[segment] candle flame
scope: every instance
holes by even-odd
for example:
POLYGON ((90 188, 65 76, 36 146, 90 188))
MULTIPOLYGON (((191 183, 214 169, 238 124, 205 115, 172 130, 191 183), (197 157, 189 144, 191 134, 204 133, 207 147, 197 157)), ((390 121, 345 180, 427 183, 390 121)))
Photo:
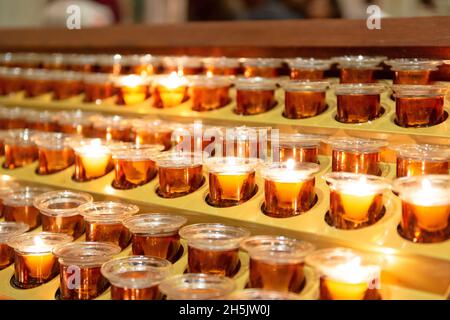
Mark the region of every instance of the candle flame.
POLYGON ((289 170, 293 170, 295 167, 295 160, 293 159, 288 159, 286 162, 286 168, 289 170))
POLYGON ((133 88, 137 87, 143 84, 144 83, 144 79, 142 76, 134 75, 130 75, 123 77, 121 81, 121 84, 126 87, 133 88))
POLYGON ((183 74, 178 73, 174 71, 169 74, 171 75, 162 78, 159 83, 163 86, 169 89, 175 89, 186 85, 187 84, 186 80, 183 76, 183 74))
POLYGON ((45 246, 45 244, 43 240, 38 236, 35 236, 33 239, 34 246, 35 245, 39 247, 45 246))
POLYGON ((208 78, 213 76, 213 74, 211 70, 208 70, 206 74, 206 75, 208 78))

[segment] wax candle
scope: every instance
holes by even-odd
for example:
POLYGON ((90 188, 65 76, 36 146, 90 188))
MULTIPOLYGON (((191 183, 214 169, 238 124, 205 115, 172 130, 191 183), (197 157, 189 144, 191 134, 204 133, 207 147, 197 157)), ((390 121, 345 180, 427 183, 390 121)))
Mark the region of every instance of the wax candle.
POLYGON ((159 67, 161 63, 161 59, 155 56, 149 54, 141 55, 134 54, 136 55, 128 55, 122 56, 120 63, 120 73, 125 75, 128 74, 133 74, 137 75, 146 76, 152 75, 157 72, 159 67))
POLYGON ((364 256, 357 253, 352 250, 343 248, 335 248, 331 249, 325 249, 319 250, 306 257, 306 263, 317 270, 319 277, 320 284, 319 293, 321 300, 379 300, 381 297, 378 291, 379 287, 380 275, 381 270, 379 265, 373 264, 369 261, 365 261, 364 256))
POLYGON ((58 127, 60 132, 68 134, 75 134, 82 135, 86 137, 90 136, 92 131, 93 121, 98 116, 94 113, 84 112, 80 110, 75 111, 67 111, 61 112, 57 114, 57 121, 58 127))
POLYGON ((136 119, 132 121, 133 137, 134 135, 136 144, 149 144, 162 145, 165 147, 165 151, 170 149, 172 146, 172 134, 175 128, 175 124, 167 121, 155 120, 136 119))
POLYGON ((320 80, 324 79, 324 72, 329 69, 333 63, 331 60, 310 58, 297 58, 293 59, 288 59, 287 62, 290 68, 290 78, 295 80, 314 81, 320 80))
POLYGON ((250 254, 250 264, 249 287, 282 292, 300 292, 305 281, 304 274, 304 257, 314 250, 313 244, 284 237, 274 236, 254 236, 246 239, 241 243, 241 247, 250 254))
POLYGON ((240 79, 236 81, 236 107, 234 112, 241 115, 254 115, 266 112, 273 108, 277 105, 277 101, 275 98, 276 82, 272 80, 259 77, 248 79, 240 79))
POLYGON ((241 204, 250 199, 256 193, 255 169, 260 163, 260 159, 252 158, 224 157, 214 157, 205 160, 205 165, 208 171, 209 177, 209 193, 207 201, 210 204, 217 207, 228 207, 241 204))
POLYGON ((448 85, 436 84, 434 85, 393 85, 392 88, 394 94, 396 105, 396 124, 402 127, 424 127, 433 126, 439 124, 445 120, 446 116, 444 109, 444 104, 445 96, 448 90, 448 85))
POLYGON ((202 60, 200 57, 190 56, 168 56, 163 59, 162 63, 163 65, 164 73, 169 74, 174 73, 180 76, 194 75, 201 74, 202 70, 202 60))
POLYGON ((158 195, 164 198, 175 198, 187 195, 199 189, 204 184, 203 169, 203 164, 202 154, 198 153, 183 153, 173 152, 162 154, 155 159, 158 167, 159 186, 157 190, 158 195))
POLYGON ((84 90, 83 88, 84 95, 84 102, 100 104, 104 100, 113 96, 115 91, 113 78, 110 74, 97 73, 85 75, 84 80, 84 90))
POLYGON ((3 216, 3 200, 4 196, 13 191, 20 188, 20 184, 8 176, 1 175, 0 178, 0 218, 4 217, 3 216))
POLYGON ((226 298, 229 294, 235 290, 236 286, 234 280, 222 276, 203 274, 184 274, 170 277, 160 283, 159 288, 162 293, 166 295, 168 300, 218 300, 226 298))
POLYGON ((315 179, 314 174, 318 172, 320 168, 318 164, 310 163, 296 163, 292 158, 283 163, 268 163, 261 169, 261 174, 264 179, 264 187, 265 201, 263 207, 263 211, 266 215, 274 217, 288 217, 300 214, 311 209, 315 202, 315 179))
POLYGON ((38 156, 38 150, 35 143, 33 139, 35 132, 27 129, 23 130, 18 130, 10 131, 7 136, 5 136, 4 140, 5 156, 5 160, 3 164, 3 168, 9 169, 13 169, 25 166, 30 164, 37 160, 38 156))
POLYGON ((445 146, 425 144, 403 144, 390 147, 395 151, 397 156, 396 167, 397 177, 398 177, 433 174, 448 174, 450 169, 449 165, 450 157, 450 148, 445 146))
POLYGON ((232 76, 236 76, 239 72, 240 67, 240 63, 239 59, 235 58, 221 57, 210 57, 203 60, 204 69, 204 73, 209 76, 213 75, 232 76))
POLYGON ((383 194, 390 189, 390 183, 386 179, 376 176, 339 172, 325 174, 325 178, 330 188, 330 209, 328 222, 334 227, 342 229, 355 229, 371 225, 382 218, 385 210, 383 203, 383 194))
POLYGON ((42 232, 35 234, 22 234, 9 239, 8 245, 15 249, 15 263, 14 284, 21 288, 31 288, 40 285, 49 281, 57 275, 59 271, 59 266, 56 258, 51 251, 58 246, 71 242, 73 238, 69 235, 53 233, 42 232))
POLYGON ((0 95, 5 96, 12 95, 19 92, 23 90, 24 86, 24 82, 22 77, 24 70, 17 68, 0 68, 0 95))
POLYGON ((64 233, 69 235, 76 239, 84 233, 85 227, 85 222, 79 212, 79 207, 84 204, 93 202, 93 197, 86 193, 64 190, 66 191, 52 191, 41 194, 35 197, 33 203, 34 207, 40 211, 42 219, 42 230, 45 231, 59 233, 64 233))
POLYGON ((117 103, 123 105, 131 105, 143 102, 150 96, 150 79, 144 76, 132 75, 128 75, 117 78, 115 85, 118 91, 117 103))
POLYGON ((139 214, 125 219, 123 223, 127 229, 129 229, 133 236, 132 241, 132 251, 134 255, 139 255, 152 256, 166 259, 173 263, 179 258, 182 248, 178 231, 188 221, 185 217, 169 214, 139 214))
POLYGON ((82 215, 86 223, 86 241, 103 242, 108 242, 116 244, 122 249, 126 248, 130 244, 132 235, 128 229, 124 226, 123 221, 127 218, 135 214, 139 211, 139 207, 135 205, 125 203, 108 201, 104 201, 102 202, 95 202, 85 204, 79 207, 79 214, 82 215))
POLYGON ((111 150, 99 139, 85 139, 74 143, 73 146, 75 153, 75 172, 73 178, 75 181, 82 182, 102 177, 111 171, 113 168, 111 150))
POLYGON ((272 78, 278 76, 278 70, 282 64, 282 60, 275 58, 243 58, 242 63, 244 70, 244 76, 248 78, 255 77, 272 78))
POLYGON ((214 110, 226 106, 230 102, 229 91, 232 83, 230 78, 222 76, 194 76, 189 79, 189 96, 191 97, 192 105, 192 110, 201 112, 214 110))
POLYGON ((327 143, 331 145, 332 151, 332 172, 347 172, 377 175, 381 175, 381 169, 379 164, 380 158, 380 150, 388 145, 385 141, 368 139, 364 139, 348 137, 346 138, 335 137, 327 139, 327 143))
POLYGON ((35 69, 27 69, 24 74, 24 84, 25 96, 30 98, 35 97, 51 92, 53 88, 53 81, 51 73, 45 70, 35 69))
POLYGON ((33 112, 29 111, 26 115, 27 128, 35 131, 52 132, 58 132, 58 127, 56 121, 56 114, 52 112, 47 111, 37 112, 33 112))
POLYGON ((195 273, 202 273, 226 276, 230 277, 234 275, 238 272, 240 263, 238 252, 240 242, 250 234, 246 229, 220 224, 212 224, 205 223, 186 226, 180 229, 180 236, 188 241, 188 272, 195 273))
POLYGON ((153 95, 153 106, 157 108, 167 108, 174 107, 180 104, 188 99, 187 90, 188 92, 188 84, 187 79, 183 77, 174 72, 169 75, 160 76, 155 78, 155 82, 152 93, 153 95))
POLYGON ((223 155, 229 157, 253 158, 268 159, 269 142, 271 138, 271 127, 254 127, 240 126, 242 127, 230 128, 222 128, 223 145, 222 150, 223 155))
POLYGON ((132 133, 132 119, 127 118, 115 115, 116 116, 102 116, 97 118, 93 125, 93 135, 97 138, 103 139, 107 141, 114 141, 112 140, 127 142, 131 142, 134 140, 134 136, 132 133))
POLYGON ((438 67, 443 64, 443 60, 435 60, 415 58, 402 58, 398 59, 392 59, 384 61, 384 63, 391 67, 392 71, 394 71, 394 75, 393 84, 405 84, 422 85, 431 84, 430 76, 432 72, 438 70, 438 67))
POLYGON ((38 149, 38 158, 39 164, 36 170, 38 174, 47 175, 61 171, 73 165, 75 161, 75 155, 71 145, 71 137, 68 135, 60 133, 40 133, 33 136, 34 141, 38 149))
POLYGON ((88 300, 96 298, 100 295, 108 288, 109 284, 108 280, 101 274, 101 266, 121 252, 120 247, 112 243, 90 242, 74 242, 57 247, 54 251, 54 255, 58 257, 58 261, 60 266, 60 296, 62 300, 88 300))
POLYGON ((26 117, 27 113, 24 109, 20 108, 3 108, 1 109, 0 118, 0 128, 3 129, 25 129, 27 124, 26 121, 26 117))
POLYGON ((356 56, 345 56, 335 57, 331 59, 333 62, 338 63, 338 67, 340 70, 340 83, 371 83, 375 82, 374 75, 374 71, 381 69, 379 66, 381 62, 387 59, 386 57, 382 56, 369 56, 360 55, 356 56))
POLYGON ((2 221, 0 224, 0 270, 4 269, 14 262, 14 249, 10 247, 7 243, 9 239, 22 234, 26 232, 30 228, 26 224, 19 222, 8 222, 2 221))
POLYGON ((326 137, 318 135, 301 134, 295 133, 290 134, 288 133, 281 133, 270 137, 271 153, 273 162, 285 162, 290 159, 300 163, 302 162, 319 163, 318 154, 319 156, 319 149, 321 142, 326 137))
POLYGON ((135 256, 111 260, 104 264, 101 269, 102 274, 108 279, 111 284, 111 296, 112 300, 160 300, 162 296, 159 290, 158 285, 164 280, 172 274, 172 264, 167 260, 155 257, 135 256))
POLYGON ((67 71, 52 71, 53 85, 53 99, 58 100, 62 100, 71 98, 81 94, 83 91, 83 80, 84 74, 79 72, 67 71))
POLYGON ((402 201, 402 217, 400 234, 410 241, 424 243, 441 242, 450 239, 450 175, 424 175, 422 176, 416 176, 400 178, 394 181, 393 188, 402 201))

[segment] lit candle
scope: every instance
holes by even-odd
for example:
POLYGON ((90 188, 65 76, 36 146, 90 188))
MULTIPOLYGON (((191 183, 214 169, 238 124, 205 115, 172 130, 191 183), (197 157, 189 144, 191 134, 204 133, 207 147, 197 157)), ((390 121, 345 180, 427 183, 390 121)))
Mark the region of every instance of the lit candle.
POLYGON ((205 160, 205 164, 209 173, 209 191, 208 202, 214 206, 221 207, 227 207, 240 204, 250 199, 254 194, 256 190, 255 175, 255 169, 261 160, 254 158, 247 158, 225 157, 223 158, 215 157, 205 160))
POLYGON ((330 187, 331 191, 330 198, 330 224, 338 228, 345 229, 353 229, 373 224, 381 218, 383 214, 383 193, 390 188, 390 183, 385 179, 377 176, 354 174, 341 172, 325 174, 325 178, 330 187))
POLYGON ((320 280, 320 300, 377 300, 381 299, 379 292, 377 287, 380 275, 380 267, 374 264, 369 264, 364 261, 364 257, 349 249, 336 248, 332 249, 327 249, 319 250, 306 257, 306 263, 316 269, 319 274, 320 280))
POLYGON ((149 97, 149 91, 150 81, 147 77, 143 76, 133 75, 127 75, 119 78, 116 83, 116 87, 118 87, 118 104, 131 105, 143 102, 149 97))
POLYGON ((168 108, 176 106, 180 104, 186 100, 187 96, 187 87, 188 83, 185 77, 179 76, 176 72, 172 72, 169 76, 161 76, 155 79, 155 84, 153 92, 153 106, 157 108, 168 108))
POLYGON ((314 174, 318 172, 320 168, 318 164, 312 163, 296 163, 292 158, 283 163, 269 163, 263 168, 261 173, 265 182, 265 201, 263 210, 265 214, 275 217, 287 217, 297 215, 309 210, 314 205, 315 197, 315 193, 314 189, 315 183, 315 179, 314 174))
POLYGON ((422 242, 426 243, 437 242, 441 242, 450 239, 450 175, 425 175, 423 176, 417 176, 400 178, 395 181, 393 186, 402 201, 402 218, 400 234, 413 242, 422 242))
POLYGON ((15 265, 15 274, 14 283, 21 288, 31 288, 49 281, 58 274, 58 263, 52 252, 55 247, 71 242, 73 238, 69 235, 43 232, 36 234, 23 234, 12 238, 8 241, 8 245, 14 249, 16 254, 15 265))
POLYGON ((74 146, 75 154, 75 168, 74 181, 86 181, 101 177, 105 175, 113 169, 111 151, 106 145, 102 144, 102 140, 98 139, 94 139, 90 140, 82 140, 78 146, 74 146))

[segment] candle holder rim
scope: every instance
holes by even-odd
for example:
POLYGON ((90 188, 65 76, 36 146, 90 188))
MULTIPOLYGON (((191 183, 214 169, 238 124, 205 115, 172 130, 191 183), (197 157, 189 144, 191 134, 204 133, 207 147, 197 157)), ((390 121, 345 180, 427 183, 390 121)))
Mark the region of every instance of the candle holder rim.
POLYGON ((434 184, 437 188, 446 190, 442 193, 447 195, 446 197, 442 197, 442 199, 435 199, 434 203, 437 205, 441 204, 444 205, 450 205, 450 175, 446 174, 435 174, 431 175, 410 176, 398 178, 393 181, 392 188, 394 192, 398 194, 399 198, 405 201, 414 203, 414 199, 409 198, 411 189, 415 189, 418 187, 423 187, 423 182, 428 181, 432 185, 434 184))
POLYGON ((171 234, 176 231, 177 233, 180 228, 187 223, 188 219, 185 217, 178 215, 167 214, 159 213, 150 213, 146 214, 145 213, 141 214, 137 214, 133 216, 126 218, 123 222, 124 226, 128 229, 134 234, 152 234, 150 235, 166 234, 170 233, 171 234))
POLYGON ((167 152, 163 152, 158 155, 155 159, 158 167, 167 168, 193 167, 202 166, 203 164, 203 159, 209 155, 204 152, 183 152, 169 151, 167 152))
POLYGON ((36 146, 41 147, 58 150, 67 148, 71 149, 71 140, 78 138, 74 135, 72 135, 59 132, 38 132, 32 136, 32 139, 36 145, 36 146))
POLYGON ((67 190, 61 191, 52 191, 41 194, 35 197, 33 203, 34 207, 38 209, 40 213, 45 215, 54 217, 58 216, 67 217, 77 215, 79 214, 79 207, 84 204, 93 202, 93 198, 89 193, 67 190), (69 202, 73 203, 74 201, 78 201, 79 203, 77 207, 69 208, 48 208, 53 202, 60 203, 69 202))
POLYGON ((15 251, 26 254, 29 253, 51 253, 54 248, 60 245, 69 243, 73 241, 73 237, 69 235, 61 233, 45 232, 35 233, 24 233, 20 235, 15 236, 11 238, 7 241, 8 246, 12 247, 15 251), (34 240, 37 236, 39 238, 44 242, 45 250, 38 252, 34 250, 30 252, 26 250, 26 248, 33 247, 37 246, 34 240))
POLYGON ((166 56, 162 58, 162 63, 164 67, 178 67, 187 68, 185 67, 192 68, 199 68, 203 65, 202 64, 203 57, 197 56, 166 56))
POLYGON ((336 84, 332 86, 336 95, 371 95, 380 94, 387 90, 388 86, 384 84, 380 83, 343 83, 339 84, 336 84))
POLYGON ((211 66, 218 67, 226 68, 227 67, 231 68, 234 67, 239 67, 241 63, 239 59, 240 58, 231 57, 222 56, 218 57, 207 57, 202 60, 204 66, 207 67, 211 66))
POLYGON ((420 85, 404 84, 395 84, 390 87, 393 91, 393 95, 395 98, 400 97, 398 98, 405 97, 425 97, 444 96, 448 91, 448 86, 443 84, 424 84, 420 85))
POLYGON ((234 81, 235 86, 237 91, 241 90, 245 91, 248 90, 252 91, 253 90, 276 90, 277 86, 277 80, 271 78, 255 77, 249 78, 241 77, 237 77, 234 81))
POLYGON ((337 56, 330 58, 334 63, 338 64, 338 68, 347 68, 349 67, 354 68, 358 68, 365 69, 363 68, 378 69, 382 69, 378 67, 381 63, 388 58, 385 56, 380 56, 358 55, 345 55, 341 56, 337 56))
POLYGON ((209 173, 225 173, 230 172, 245 173, 255 171, 258 167, 262 165, 263 161, 257 158, 245 157, 224 156, 222 157, 211 157, 204 159, 204 165, 209 173))
POLYGON ((5 221, 0 221, 0 244, 6 244, 9 239, 13 237, 24 233, 28 231, 29 230, 29 226, 25 223, 21 222, 5 221))
POLYGON ((303 181, 314 177, 314 175, 320 171, 320 165, 316 163, 306 162, 292 162, 292 168, 289 161, 279 162, 267 161, 260 169, 261 176, 265 179, 273 180, 277 180, 278 176, 274 170, 282 170, 291 173, 290 179, 297 178, 303 181))
POLYGON ((382 148, 388 146, 388 141, 370 139, 366 139, 351 137, 331 137, 326 140, 327 144, 331 145, 333 150, 341 151, 358 152, 378 152, 382 148))
POLYGON ((9 192, 4 193, 0 196, 2 196, 3 205, 12 206, 32 206, 34 198, 38 195, 46 192, 53 191, 53 189, 45 187, 21 186, 16 189, 14 189, 9 192))
POLYGON ((296 294, 289 292, 284 292, 262 289, 252 288, 250 289, 243 289, 232 293, 228 296, 227 300, 301 300, 300 296, 296 294))
POLYGON ((374 175, 362 174, 347 172, 329 172, 322 177, 331 187, 336 188, 347 184, 351 184, 364 178, 366 183, 372 185, 371 191, 378 192, 386 191, 391 189, 392 185, 391 181, 384 177, 374 175))
POLYGON ((3 137, 4 143, 5 144, 10 144, 29 145, 35 145, 35 143, 33 139, 33 136, 38 132, 33 130, 27 129, 14 129, 12 130, 8 130, 7 134, 3 137))
POLYGON ((322 141, 326 141, 328 138, 328 136, 324 135, 307 134, 297 133, 279 133, 278 136, 270 136, 269 138, 270 142, 278 140, 279 144, 288 145, 300 145, 304 147, 310 146, 315 147, 319 146, 322 141))
POLYGON ((443 60, 434 59, 418 58, 397 58, 395 59, 389 59, 384 61, 384 64, 390 66, 393 71, 408 70, 428 70, 432 71, 437 70, 440 65, 444 64, 443 60))
POLYGON ((303 57, 294 57, 296 58, 291 58, 285 59, 285 62, 292 68, 298 69, 317 70, 326 70, 330 68, 334 63, 331 59, 322 59, 311 57, 307 58, 303 57))
POLYGON ((187 298, 192 300, 217 299, 223 298, 235 290, 236 286, 235 282, 233 279, 223 276, 195 273, 197 274, 190 273, 171 276, 160 283, 159 288, 169 299, 173 298, 178 299, 185 299, 187 298), (206 289, 203 293, 201 289, 206 289), (183 288, 186 290, 179 290, 183 288), (214 289, 214 292, 210 292, 214 289), (196 290, 193 293, 192 290, 196 290))
POLYGON ((165 150, 165 146, 158 144, 142 144, 128 143, 124 143, 123 145, 111 148, 112 158, 118 160, 128 160, 133 161, 146 160, 150 160, 155 161, 155 159, 161 152, 165 150))
POLYGON ((85 221, 92 222, 114 223, 118 222, 122 223, 124 219, 135 214, 139 212, 139 207, 136 205, 122 202, 106 201, 98 201, 84 204, 78 207, 79 214, 82 215, 85 221))
POLYGON ((331 83, 330 82, 325 80, 321 81, 310 81, 290 79, 280 81, 280 85, 284 90, 289 92, 294 91, 294 92, 298 91, 303 92, 305 91, 310 92, 326 92, 326 90, 330 87, 331 83))
POLYGON ((240 247, 249 254, 251 259, 264 260, 274 264, 281 263, 302 263, 307 255, 311 253, 315 250, 315 246, 312 243, 282 236, 259 235, 249 237, 241 241, 240 247))
POLYGON ((241 63, 244 67, 248 66, 253 67, 271 67, 276 68, 281 67, 283 63, 283 59, 281 58, 275 58, 255 57, 244 57, 239 59, 241 63))
POLYGON ((114 85, 118 88, 127 87, 131 87, 148 86, 152 83, 153 77, 145 75, 129 74, 127 75, 115 75, 113 81, 114 81, 114 85), (128 79, 134 79, 139 80, 137 83, 132 86, 126 83, 127 78, 128 79))
POLYGON ((390 145, 388 148, 396 152, 398 157, 404 157, 410 159, 437 161, 443 161, 450 160, 450 147, 445 145, 423 144, 401 144, 397 145, 390 145))
POLYGON ((151 256, 144 256, 131 256, 115 258, 104 263, 101 268, 101 272, 104 277, 108 279, 111 284, 117 287, 139 289, 149 288, 157 285, 166 278, 171 275, 173 271, 173 267, 172 263, 165 259, 151 256), (141 278, 131 277, 123 277, 128 272, 145 272, 146 276, 141 278))
POLYGON ((90 266, 90 267, 99 266, 108 261, 113 257, 121 252, 121 248, 116 244, 105 242, 90 242, 87 241, 83 242, 73 242, 60 245, 54 248, 52 252, 58 259, 60 264, 65 265, 90 266))
POLYGON ((215 88, 230 87, 233 83, 234 77, 230 76, 214 75, 191 75, 186 77, 189 87, 210 88, 215 88))
POLYGON ((4 179, 4 177, 1 177, 0 180, 0 200, 2 197, 2 195, 9 193, 16 190, 17 189, 23 187, 17 181, 10 179, 4 179))
POLYGON ((113 84, 115 80, 115 78, 112 74, 102 73, 89 73, 84 75, 83 81, 86 83, 91 84, 113 84))

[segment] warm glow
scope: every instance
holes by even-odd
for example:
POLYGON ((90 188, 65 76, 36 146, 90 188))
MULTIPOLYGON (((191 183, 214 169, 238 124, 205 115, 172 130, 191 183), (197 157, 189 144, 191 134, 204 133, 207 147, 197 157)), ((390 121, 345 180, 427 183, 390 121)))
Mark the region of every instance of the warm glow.
POLYGON ((133 88, 147 84, 146 83, 145 78, 141 76, 135 75, 127 75, 129 76, 124 76, 120 81, 120 85, 123 86, 130 88, 133 88))
POLYGON ((187 84, 187 80, 183 77, 182 73, 181 75, 176 73, 177 72, 172 72, 169 76, 161 77, 159 80, 159 84, 164 87, 168 89, 176 89, 180 87, 188 85, 187 84))
POLYGON ((340 191, 340 197, 342 204, 344 208, 345 214, 344 218, 351 221, 359 222, 368 220, 369 210, 377 194, 373 188, 368 182, 366 177, 362 176, 358 181, 350 181, 344 185, 340 191))

